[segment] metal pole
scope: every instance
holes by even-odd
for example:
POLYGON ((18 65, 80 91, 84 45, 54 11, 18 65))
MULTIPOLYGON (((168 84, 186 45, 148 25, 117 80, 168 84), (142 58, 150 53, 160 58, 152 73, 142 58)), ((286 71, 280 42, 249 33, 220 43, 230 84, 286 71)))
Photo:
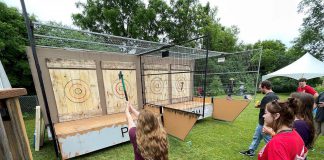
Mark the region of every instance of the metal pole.
POLYGON ((32 50, 32 54, 34 59, 39 81, 42 94, 44 101, 45 108, 50 128, 51 134, 52 134, 56 156, 58 159, 59 155, 58 148, 56 139, 55 132, 51 118, 47 100, 46 98, 46 94, 42 77, 42 73, 40 69, 38 58, 36 52, 35 41, 33 35, 31 26, 25 5, 25 4, 24 0, 20 0, 24 17, 28 35, 29 43, 30 41, 30 46, 32 50))
POLYGON ((202 117, 204 118, 205 102, 206 95, 206 91, 207 75, 208 60, 209 44, 209 40, 210 36, 211 35, 207 34, 206 39, 206 53, 205 66, 204 81, 204 88, 203 95, 204 93, 203 98, 203 106, 202 117))
POLYGON ((257 91, 259 78, 260 72, 260 68, 262 56, 262 46, 260 50, 259 48, 260 53, 258 67, 257 76, 255 88, 254 97, 254 102, 256 98, 256 93, 257 91))
POLYGON ((146 104, 145 89, 145 86, 143 78, 145 77, 143 77, 144 75, 144 66, 142 64, 142 56, 139 57, 140 61, 139 59, 140 63, 140 70, 141 82, 142 96, 142 102, 143 104, 142 109, 144 109, 144 105, 146 104))

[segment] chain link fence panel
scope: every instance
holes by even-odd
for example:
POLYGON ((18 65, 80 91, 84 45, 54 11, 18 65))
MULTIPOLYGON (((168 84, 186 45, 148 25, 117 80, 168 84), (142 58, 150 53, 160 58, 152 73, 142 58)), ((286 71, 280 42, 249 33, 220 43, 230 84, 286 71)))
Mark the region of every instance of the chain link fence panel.
POLYGON ((39 103, 36 95, 33 95, 29 96, 20 96, 19 99, 20 104, 22 113, 24 118, 34 118, 35 116, 36 106, 40 104, 39 103))

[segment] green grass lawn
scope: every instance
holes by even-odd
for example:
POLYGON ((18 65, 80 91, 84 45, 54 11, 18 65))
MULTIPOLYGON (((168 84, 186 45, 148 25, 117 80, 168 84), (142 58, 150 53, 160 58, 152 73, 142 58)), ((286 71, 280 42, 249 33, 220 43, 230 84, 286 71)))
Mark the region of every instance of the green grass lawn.
MULTIPOLYGON (((253 101, 241 114, 234 122, 228 122, 220 121, 209 118, 198 121, 184 141, 178 139, 171 136, 169 136, 169 159, 175 160, 186 159, 193 159, 197 160, 210 159, 257 159, 257 157, 250 158, 239 154, 239 151, 247 149, 251 142, 254 130, 258 122, 258 109, 254 109, 253 101)), ((76 159, 91 159, 95 160, 106 159, 114 159, 118 160, 123 159, 134 159, 132 145, 129 142, 121 144, 75 158, 76 159)), ((46 140, 44 145, 39 152, 35 152, 33 146, 32 149, 34 160, 48 160, 55 159, 55 151, 52 143, 46 140)), ((315 151, 310 151, 309 154, 308 159, 324 159, 324 137, 320 137, 316 143, 315 147, 315 151)), ((34 119, 28 119, 30 120, 25 120, 27 131, 31 146, 33 143, 34 119)), ((287 94, 280 95, 280 99, 283 99, 287 98, 287 94)), ((257 97, 258 101, 264 96, 260 94, 257 97)), ((264 141, 259 145, 259 149, 264 146, 264 141)))

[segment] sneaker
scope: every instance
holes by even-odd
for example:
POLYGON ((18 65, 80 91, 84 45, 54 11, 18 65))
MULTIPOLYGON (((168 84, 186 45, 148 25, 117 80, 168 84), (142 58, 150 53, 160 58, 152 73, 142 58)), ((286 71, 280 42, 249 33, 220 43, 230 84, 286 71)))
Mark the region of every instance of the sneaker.
POLYGON ((253 150, 249 149, 250 150, 244 151, 239 152, 240 154, 248 156, 253 157, 255 154, 253 150))

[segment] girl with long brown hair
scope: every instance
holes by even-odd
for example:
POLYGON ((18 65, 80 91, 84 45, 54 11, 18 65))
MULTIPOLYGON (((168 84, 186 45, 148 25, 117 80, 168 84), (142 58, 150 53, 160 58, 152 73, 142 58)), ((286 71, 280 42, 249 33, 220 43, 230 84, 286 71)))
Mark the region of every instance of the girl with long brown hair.
POLYGON ((307 150, 302 139, 299 135, 293 128, 293 123, 295 118, 294 111, 301 103, 300 99, 292 98, 287 101, 288 102, 283 102, 273 101, 267 104, 264 116, 264 122, 265 127, 272 128, 275 134, 269 142, 260 151, 258 155, 258 160, 279 159, 285 159, 290 160, 301 159, 305 159, 307 154, 307 150))
POLYGON ((305 144, 308 149, 312 147, 315 135, 315 129, 314 124, 312 111, 313 111, 314 100, 313 95, 306 93, 299 92, 295 92, 291 94, 291 97, 301 100, 301 104, 295 111, 295 117, 294 124, 293 126, 302 138, 305 144))
POLYGON ((129 134, 130 140, 133 145, 135 157, 135 160, 168 160, 168 145, 167 134, 162 125, 160 121, 157 117, 153 112, 147 110, 143 110, 140 112, 134 109, 134 108, 131 104, 127 102, 127 106, 125 111, 128 123, 129 134), (131 114, 132 112, 137 120, 136 125, 131 114))

